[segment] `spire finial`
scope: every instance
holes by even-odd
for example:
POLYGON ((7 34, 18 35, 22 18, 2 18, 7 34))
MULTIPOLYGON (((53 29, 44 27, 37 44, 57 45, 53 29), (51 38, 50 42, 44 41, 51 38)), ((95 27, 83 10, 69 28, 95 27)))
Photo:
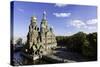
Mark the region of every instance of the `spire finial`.
POLYGON ((46 19, 46 11, 44 11, 43 14, 43 19, 46 19))

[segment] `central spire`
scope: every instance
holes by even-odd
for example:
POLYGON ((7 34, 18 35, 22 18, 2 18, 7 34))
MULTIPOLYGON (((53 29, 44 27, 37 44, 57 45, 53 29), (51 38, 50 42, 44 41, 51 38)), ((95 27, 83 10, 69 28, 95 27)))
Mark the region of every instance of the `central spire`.
POLYGON ((46 20, 46 11, 44 11, 43 14, 43 20, 46 20))

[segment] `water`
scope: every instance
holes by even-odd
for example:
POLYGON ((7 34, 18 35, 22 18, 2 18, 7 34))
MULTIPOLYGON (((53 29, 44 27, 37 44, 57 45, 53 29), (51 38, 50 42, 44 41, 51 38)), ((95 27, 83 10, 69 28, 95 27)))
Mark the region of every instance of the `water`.
POLYGON ((48 64, 50 63, 46 61, 42 59, 42 58, 34 61, 32 60, 27 59, 21 55, 21 52, 15 52, 14 55, 14 60, 13 58, 14 64, 15 65, 30 65, 43 64, 48 64))

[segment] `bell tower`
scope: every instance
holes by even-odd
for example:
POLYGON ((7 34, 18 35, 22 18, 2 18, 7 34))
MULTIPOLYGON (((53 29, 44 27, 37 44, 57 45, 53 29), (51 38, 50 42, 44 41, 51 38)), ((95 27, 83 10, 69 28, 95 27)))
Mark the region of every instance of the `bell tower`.
POLYGON ((43 15, 43 16, 40 27, 40 31, 43 33, 47 31, 48 29, 48 23, 46 17, 46 12, 44 10, 43 15))
POLYGON ((33 47, 32 46, 32 45, 37 44, 38 31, 37 22, 37 18, 34 16, 31 17, 31 22, 29 26, 29 31, 27 37, 27 41, 29 45, 29 48, 33 47))

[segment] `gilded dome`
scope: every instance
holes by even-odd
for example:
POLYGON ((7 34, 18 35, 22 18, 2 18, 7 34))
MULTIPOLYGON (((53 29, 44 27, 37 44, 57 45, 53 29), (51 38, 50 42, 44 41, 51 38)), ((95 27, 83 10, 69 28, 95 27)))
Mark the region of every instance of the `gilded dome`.
POLYGON ((34 16, 30 17, 33 19, 31 20, 35 20, 38 19, 34 16))

